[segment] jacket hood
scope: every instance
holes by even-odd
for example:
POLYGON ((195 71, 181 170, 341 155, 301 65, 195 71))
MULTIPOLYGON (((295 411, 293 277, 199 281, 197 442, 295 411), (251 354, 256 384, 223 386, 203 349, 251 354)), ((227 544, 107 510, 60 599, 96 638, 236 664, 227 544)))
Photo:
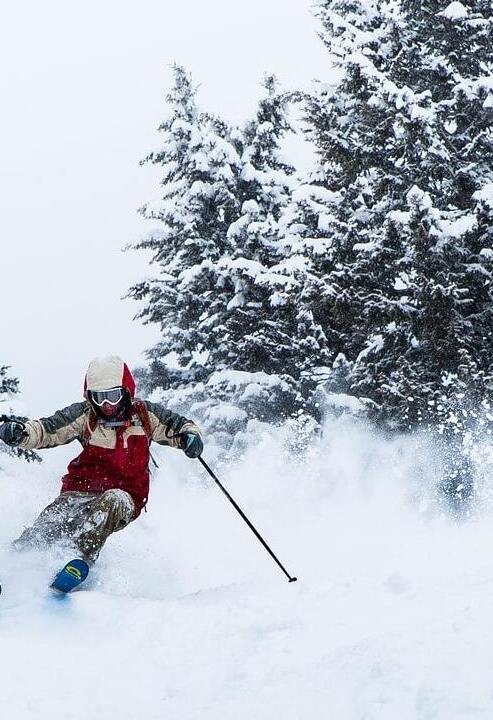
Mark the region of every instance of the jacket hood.
POLYGON ((132 399, 134 398, 136 386, 134 378, 126 363, 119 356, 114 355, 105 357, 93 359, 90 363, 85 377, 84 386, 84 397, 87 397, 87 390, 106 390, 111 388, 120 386, 127 389, 132 399))

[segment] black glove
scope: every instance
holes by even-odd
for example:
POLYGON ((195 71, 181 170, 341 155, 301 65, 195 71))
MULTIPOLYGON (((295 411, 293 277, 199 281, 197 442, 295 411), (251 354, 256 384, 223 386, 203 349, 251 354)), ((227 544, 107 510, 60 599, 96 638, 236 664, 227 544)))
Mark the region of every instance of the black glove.
POLYGON ((14 421, 6 422, 0 425, 0 439, 8 445, 11 446, 17 446, 25 436, 25 427, 23 423, 14 421))
POLYGON ((181 448, 189 458, 198 458, 201 454, 203 450, 203 442, 199 434, 189 432, 181 434, 181 448))

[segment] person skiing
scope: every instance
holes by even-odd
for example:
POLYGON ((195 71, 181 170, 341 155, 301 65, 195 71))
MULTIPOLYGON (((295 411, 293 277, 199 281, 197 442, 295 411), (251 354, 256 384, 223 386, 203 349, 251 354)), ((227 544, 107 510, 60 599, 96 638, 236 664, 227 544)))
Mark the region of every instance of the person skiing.
MULTIPOLYGON (((30 449, 41 449, 66 444, 77 439, 83 447, 82 452, 68 465, 59 496, 43 510, 31 527, 27 527, 13 544, 16 549, 45 546, 58 541, 66 541, 75 547, 84 563, 93 565, 108 537, 137 519, 148 500, 149 488, 150 441, 184 450, 187 457, 196 458, 202 454, 203 444, 199 428, 191 421, 156 403, 135 398, 135 381, 126 363, 117 355, 95 359, 89 364, 84 383, 84 400, 57 411, 51 417, 23 422, 10 421, 0 425, 0 437, 7 445, 30 449)), ((79 571, 70 566, 74 574, 79 571)))

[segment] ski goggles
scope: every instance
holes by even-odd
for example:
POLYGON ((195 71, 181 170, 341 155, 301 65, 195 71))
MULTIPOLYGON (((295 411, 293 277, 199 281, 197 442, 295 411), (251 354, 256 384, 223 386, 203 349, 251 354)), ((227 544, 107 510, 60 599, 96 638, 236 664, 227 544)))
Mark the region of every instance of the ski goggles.
POLYGON ((124 389, 121 387, 116 387, 106 390, 99 391, 93 390, 89 391, 89 396, 91 400, 100 408, 105 402, 111 405, 115 406, 123 399, 124 393, 124 389))

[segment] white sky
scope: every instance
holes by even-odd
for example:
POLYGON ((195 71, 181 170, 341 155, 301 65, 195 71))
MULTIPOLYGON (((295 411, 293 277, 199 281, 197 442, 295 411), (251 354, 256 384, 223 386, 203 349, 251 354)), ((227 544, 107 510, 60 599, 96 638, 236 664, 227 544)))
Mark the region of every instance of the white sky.
POLYGON ((316 34, 316 25, 309 12, 310 0, 183 0, 177 3, 155 0, 89 0, 78 4, 51 0, 18 0, 3 7, 0 40, 0 95, 2 102, 0 116, 0 307, 2 314, 0 338, 0 364, 11 364, 22 385, 22 397, 35 415, 44 414, 80 398, 83 372, 92 356, 114 352, 122 354, 132 366, 142 361, 142 351, 157 341, 157 330, 132 321, 138 304, 120 300, 129 286, 147 273, 144 253, 121 253, 121 247, 140 236, 147 226, 135 213, 139 205, 159 192, 152 173, 137 163, 157 141, 155 129, 165 113, 164 95, 171 81, 169 66, 174 60, 188 66, 200 88, 201 106, 238 121, 253 111, 264 72, 275 72, 286 87, 306 86, 313 77, 324 77, 328 59, 316 34))

